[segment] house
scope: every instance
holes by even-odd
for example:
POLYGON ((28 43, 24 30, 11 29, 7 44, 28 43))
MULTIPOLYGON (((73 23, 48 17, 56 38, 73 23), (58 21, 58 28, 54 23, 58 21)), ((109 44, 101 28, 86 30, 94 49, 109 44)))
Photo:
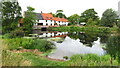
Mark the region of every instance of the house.
POLYGON ((63 17, 64 18, 54 17, 53 18, 52 14, 46 13, 36 13, 37 19, 36 18, 36 23, 34 23, 34 26, 67 26, 69 22, 68 21, 68 20, 63 17))
MULTIPOLYGON (((46 29, 48 27, 56 27, 63 26, 67 26, 69 22, 68 21, 68 20, 63 17, 64 18, 54 17, 53 16, 51 13, 44 13, 40 12, 42 13, 35 13, 36 17, 35 18, 35 23, 33 25, 33 29, 44 29, 45 28, 46 29)), ((19 24, 18 22, 18 27, 24 26, 23 25, 23 19, 26 15, 27 17, 26 12, 24 12, 24 14, 23 18, 22 18, 18 20, 19 24)))

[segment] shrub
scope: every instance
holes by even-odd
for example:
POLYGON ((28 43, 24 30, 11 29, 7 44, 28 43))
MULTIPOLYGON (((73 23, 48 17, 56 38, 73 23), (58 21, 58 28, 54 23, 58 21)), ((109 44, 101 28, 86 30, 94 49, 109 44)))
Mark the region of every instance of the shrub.
POLYGON ((67 60, 68 58, 68 56, 64 56, 63 58, 67 60))
POLYGON ((43 52, 47 51, 48 50, 53 48, 54 47, 53 44, 45 40, 41 39, 33 39, 19 38, 14 38, 10 39, 5 39, 9 49, 13 50, 14 49, 19 49, 19 47, 21 47, 27 49, 37 49, 43 52))
POLYGON ((33 43, 31 43, 33 44, 24 48, 26 48, 37 49, 41 51, 42 52, 44 52, 50 49, 54 48, 53 44, 47 41, 42 39, 43 40, 39 39, 35 39, 33 43))

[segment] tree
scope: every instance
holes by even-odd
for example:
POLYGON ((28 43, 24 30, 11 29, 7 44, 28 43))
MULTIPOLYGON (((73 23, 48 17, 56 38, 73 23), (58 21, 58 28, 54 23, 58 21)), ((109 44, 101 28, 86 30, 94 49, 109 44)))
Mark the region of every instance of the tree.
POLYGON ((15 2, 7 1, 9 2, 2 2, 2 32, 3 34, 8 33, 9 33, 15 29, 17 28, 18 20, 21 16, 21 7, 20 7, 18 2, 17 1, 15 2))
POLYGON ((114 36, 110 36, 107 42, 106 50, 108 54, 110 54, 115 60, 117 57, 119 64, 120 62, 120 41, 119 43, 120 39, 120 36, 118 35, 114 36))
POLYGON ((98 19, 99 19, 99 18, 96 11, 93 9, 89 9, 85 10, 82 14, 81 12, 80 21, 85 22, 87 23, 89 19, 92 19, 94 21, 98 19))
POLYGON ((77 14, 74 14, 69 17, 68 16, 68 20, 71 22, 69 23, 75 24, 79 23, 79 18, 81 17, 77 14))
POLYGON ((116 12, 112 9, 107 9, 107 11, 106 9, 102 15, 102 17, 100 23, 101 26, 112 27, 113 27, 114 23, 115 25, 117 21, 117 16, 116 12))
POLYGON ((57 9, 56 14, 55 16, 60 18, 64 18, 62 17, 67 18, 65 15, 64 13, 63 15, 63 10, 58 10, 57 9))
POLYGON ((36 17, 35 12, 33 12, 35 9, 29 6, 28 8, 27 6, 27 11, 25 13, 25 17, 23 21, 23 30, 24 30, 26 34, 32 33, 33 22, 34 23, 35 23, 36 17))

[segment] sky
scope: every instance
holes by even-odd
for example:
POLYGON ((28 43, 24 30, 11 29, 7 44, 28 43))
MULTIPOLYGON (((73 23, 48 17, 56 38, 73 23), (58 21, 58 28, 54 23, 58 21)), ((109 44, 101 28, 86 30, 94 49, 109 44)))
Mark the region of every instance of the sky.
POLYGON ((44 13, 50 13, 48 12, 56 13, 57 10, 61 10, 65 11, 63 12, 67 17, 73 15, 73 14, 77 14, 79 15, 87 9, 94 8, 95 10, 95 11, 99 14, 97 15, 101 17, 103 12, 107 9, 110 8, 115 9, 113 10, 118 11, 118 3, 120 0, 18 0, 19 3, 22 9, 22 12, 27 10, 27 6, 31 6, 31 7, 35 8, 35 12, 40 13, 42 11, 44 13))

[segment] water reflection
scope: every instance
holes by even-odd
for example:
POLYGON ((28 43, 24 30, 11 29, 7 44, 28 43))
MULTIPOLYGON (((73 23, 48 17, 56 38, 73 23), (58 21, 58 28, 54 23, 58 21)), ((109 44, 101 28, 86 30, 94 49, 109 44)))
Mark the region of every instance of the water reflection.
MULTIPOLYGON (((39 31, 37 31, 33 33, 37 35, 33 35, 33 37, 44 38, 45 38, 49 41, 52 41, 56 46, 55 52, 49 55, 49 57, 59 59, 63 59, 64 56, 68 56, 69 57, 75 54, 86 54, 91 53, 99 55, 101 55, 105 54, 105 49, 104 51, 102 47, 105 43, 106 46, 106 43, 109 37, 109 34, 103 33, 96 33, 92 32, 94 33, 88 32, 62 32, 54 31, 56 32, 51 31, 47 31, 43 32, 39 31)), ((110 44, 108 47, 106 47, 108 54, 109 52, 112 56, 112 52, 111 54, 112 50, 110 53, 110 46, 109 48, 110 44)))
POLYGON ((67 36, 68 32, 61 32, 55 31, 57 32, 39 32, 35 33, 38 35, 33 35, 33 37, 46 38, 61 37, 63 37, 63 38, 67 36))
POLYGON ((78 32, 74 33, 69 33, 69 35, 68 36, 73 39, 80 39, 80 43, 81 42, 86 45, 92 47, 92 43, 97 40, 97 36, 98 38, 97 34, 93 33, 92 34, 90 33, 78 32))
POLYGON ((56 44, 56 48, 55 52, 49 55, 50 58, 61 59, 63 59, 64 56, 66 56, 70 57, 71 55, 78 54, 86 54, 91 53, 99 55, 103 55, 105 52, 102 48, 100 43, 100 39, 98 36, 97 41, 95 41, 91 44, 94 46, 90 47, 86 46, 82 43, 81 44, 80 39, 75 39, 77 40, 71 39, 71 38, 67 36, 63 42, 61 43, 54 42, 55 46, 56 44))

